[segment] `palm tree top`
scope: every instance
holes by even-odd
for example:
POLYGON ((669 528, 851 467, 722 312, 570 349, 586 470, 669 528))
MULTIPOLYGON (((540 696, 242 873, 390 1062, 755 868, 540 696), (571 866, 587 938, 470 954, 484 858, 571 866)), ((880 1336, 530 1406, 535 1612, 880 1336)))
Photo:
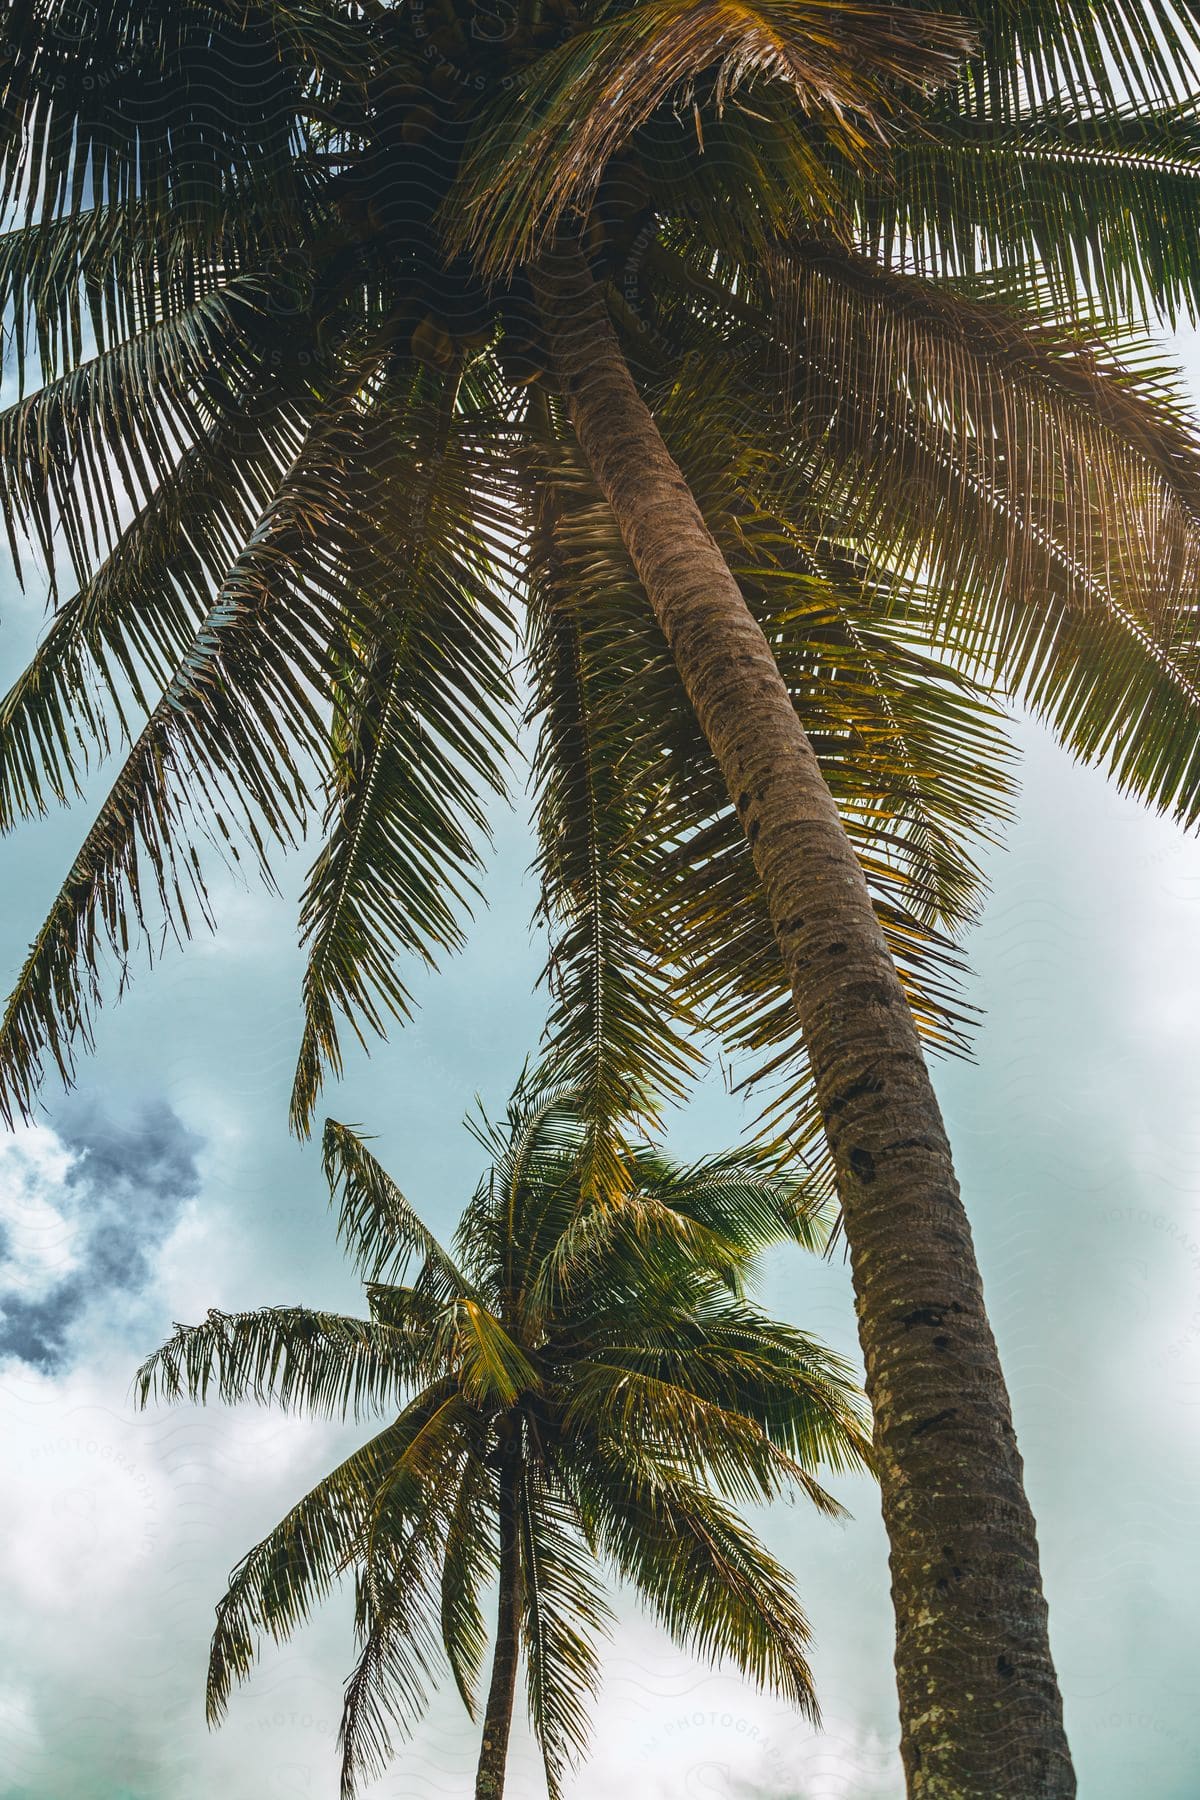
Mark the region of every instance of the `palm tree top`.
POLYGON ((805 1619, 788 1576, 734 1509, 799 1490, 826 1514, 841 1512, 817 1474, 866 1467, 870 1453, 860 1397, 849 1368, 805 1333, 768 1318, 748 1295, 756 1255, 781 1240, 819 1248, 828 1222, 801 1182, 757 1152, 735 1152, 681 1168, 652 1147, 633 1148, 622 1195, 608 1203, 580 1183, 586 1125, 571 1094, 516 1097, 502 1123, 480 1129, 492 1164, 463 1213, 449 1250, 431 1235, 354 1129, 328 1122, 323 1147, 342 1243, 366 1284, 370 1315, 358 1320, 292 1306, 225 1315, 177 1331, 138 1373, 138 1398, 254 1400, 332 1417, 390 1415, 390 1423, 309 1493, 238 1566, 218 1610, 207 1685, 210 1721, 221 1718, 233 1683, 248 1676, 262 1634, 285 1639, 340 1577, 355 1579, 360 1654, 347 1687, 343 1720, 344 1792, 385 1765, 393 1736, 416 1723, 439 1667, 447 1664, 473 1717, 487 1637, 480 1601, 494 1579, 518 1597, 530 1712, 553 1796, 586 1743, 586 1705, 600 1675, 595 1640, 612 1624, 599 1570, 627 1580, 678 1642, 704 1657, 723 1658, 815 1717, 805 1619))
POLYGON ((770 642, 843 813, 926 1042, 959 1047, 968 1024, 953 937, 981 904, 978 846, 1003 823, 1011 790, 1002 703, 1017 693, 1048 715, 1070 747, 1190 823, 1200 814, 1198 654, 1191 599, 1200 562, 1200 449, 1169 374, 1122 330, 1200 298, 1200 127, 1189 83, 1197 22, 1172 8, 968 4, 954 9, 772 0, 523 2, 500 37, 462 0, 415 7, 337 0, 43 1, 0 20, 0 315, 28 387, 0 417, 0 500, 15 557, 30 537, 62 586, 38 653, 0 705, 0 830, 74 796, 92 757, 124 759, 19 973, 0 1028, 0 1116, 31 1110, 46 1065, 70 1079, 110 973, 123 985, 139 933, 149 950, 212 917, 206 873, 217 857, 272 875, 278 851, 320 833, 300 907, 306 960, 292 1118, 309 1129, 325 1070, 341 1070, 347 1028, 364 1041, 412 1007, 406 968, 456 949, 483 884, 489 809, 511 785, 523 709, 514 660, 530 673, 552 1021, 546 1078, 583 1082, 595 1100, 598 1179, 612 1177, 608 1126, 687 1088, 701 1022, 753 1073, 789 1072, 778 1101, 796 1143, 813 1137, 812 1091, 749 857, 612 519, 575 450, 551 379, 530 262, 561 228, 579 234, 648 400, 770 642))

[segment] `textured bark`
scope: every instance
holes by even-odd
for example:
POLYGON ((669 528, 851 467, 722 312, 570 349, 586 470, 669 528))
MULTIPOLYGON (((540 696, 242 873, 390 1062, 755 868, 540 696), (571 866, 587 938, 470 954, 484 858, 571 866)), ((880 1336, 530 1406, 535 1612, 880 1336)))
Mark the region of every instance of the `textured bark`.
POLYGON ((769 649, 626 367, 599 296, 577 251, 560 247, 539 272, 536 285, 558 377, 581 447, 609 503, 741 820, 763 886, 811 1064, 843 1204, 891 1556, 902 1749, 909 1794, 927 1800, 1063 1800, 1076 1792, 1048 1639, 1033 1515, 1026 1499, 1009 1405, 942 1120, 912 1016, 835 804, 769 649))
POLYGON ((517 1514, 519 1483, 518 1459, 514 1453, 506 1458, 499 1475, 499 1525, 500 1535, 499 1590, 496 1638, 476 1784, 476 1800, 500 1800, 504 1790, 506 1761, 519 1665, 519 1622, 521 1603, 521 1580, 517 1514))

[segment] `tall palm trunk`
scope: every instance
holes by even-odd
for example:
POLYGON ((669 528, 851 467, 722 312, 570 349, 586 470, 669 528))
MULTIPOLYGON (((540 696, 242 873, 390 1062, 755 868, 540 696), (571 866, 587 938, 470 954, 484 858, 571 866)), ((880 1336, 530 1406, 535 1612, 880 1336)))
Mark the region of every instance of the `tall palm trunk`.
POLYGON ((767 644, 629 373, 590 273, 576 249, 559 247, 538 273, 537 290, 558 376, 580 445, 613 513, 740 818, 761 880, 809 1056, 843 1204, 890 1546, 903 1755, 910 1794, 926 1800, 1063 1800, 1076 1792, 1048 1639, 1033 1517, 1024 1492, 1011 1414, 942 1119, 909 1007, 876 918, 861 869, 767 644))
POLYGON ((514 1705, 519 1659, 519 1621, 521 1601, 521 1572, 518 1537, 519 1463, 516 1443, 510 1443, 499 1475, 499 1591, 496 1638, 476 1784, 476 1800, 501 1800, 504 1789, 507 1751, 514 1705))

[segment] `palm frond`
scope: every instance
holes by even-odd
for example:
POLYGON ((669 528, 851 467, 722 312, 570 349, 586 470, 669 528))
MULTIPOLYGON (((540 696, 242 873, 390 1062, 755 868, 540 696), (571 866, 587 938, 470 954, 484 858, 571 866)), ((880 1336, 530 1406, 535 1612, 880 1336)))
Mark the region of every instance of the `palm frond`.
POLYGON ((365 1280, 375 1285, 401 1278, 413 1255, 423 1259, 416 1286, 423 1299, 436 1301, 440 1316, 430 1340, 430 1352, 454 1362, 463 1393, 473 1401, 491 1400, 510 1406, 520 1393, 538 1386, 537 1373, 526 1355, 496 1318, 475 1286, 425 1226, 355 1131, 331 1120, 326 1123, 323 1144, 325 1170, 333 1198, 339 1205, 339 1234, 365 1280))
POLYGON ((541 1752, 550 1800, 561 1800, 566 1775, 586 1753, 590 1736, 587 1706, 598 1690, 601 1668, 595 1639, 606 1634, 614 1618, 600 1590, 591 1556, 572 1509, 536 1465, 528 1469, 522 1488, 519 1526, 522 1578, 522 1635, 526 1661, 529 1714, 541 1752))
POLYGON ((1138 6, 1096 6, 1085 0, 965 0, 959 11, 977 28, 981 44, 960 85, 947 100, 956 102, 956 110, 1002 118, 1057 100, 1109 108, 1128 102, 1149 106, 1172 103, 1195 93, 1195 56, 1200 37, 1194 13, 1174 0, 1145 0, 1138 6))
POLYGON ((463 1392, 476 1403, 511 1407, 521 1395, 535 1391, 541 1385, 538 1372, 523 1348, 514 1339, 490 1310, 470 1298, 459 1302, 456 1318, 456 1333, 463 1392))
POLYGON ((531 706, 540 723, 534 771, 538 829, 539 915, 549 930, 546 976, 551 1002, 541 1079, 572 1088, 587 1119, 584 1189, 616 1196, 629 1184, 622 1135, 640 1118, 655 1122, 661 1100, 681 1099, 702 1059, 692 1039, 697 1023, 639 930, 639 913, 654 885, 655 869, 643 854, 645 816, 661 776, 630 730, 630 684, 638 679, 637 639, 647 631, 645 602, 630 571, 622 589, 594 586, 596 536, 611 532, 607 510, 565 445, 551 439, 542 452, 552 466, 543 473, 529 572, 531 706))
POLYGON ((478 1684, 489 1635, 480 1605, 480 1592, 493 1580, 497 1565, 497 1545, 489 1524, 495 1514, 496 1502, 492 1474, 481 1461, 471 1460, 465 1465, 448 1517, 440 1580, 441 1641, 458 1691, 471 1720, 476 1718, 478 1684))
POLYGON ((650 1149, 640 1149, 634 1158, 637 1185, 678 1215, 695 1220, 737 1250, 753 1256, 782 1242, 793 1242, 812 1252, 824 1249, 830 1223, 826 1197, 810 1188, 802 1174, 782 1166, 776 1151, 748 1146, 682 1167, 650 1149))
MULTIPOLYGON (((750 1422, 790 1459, 811 1472, 823 1466, 836 1474, 871 1467, 870 1430, 851 1366, 801 1331, 770 1319, 746 1298, 709 1288, 695 1307, 693 1320, 665 1335, 654 1331, 654 1321, 619 1315, 595 1355, 610 1372, 626 1367, 719 1410, 713 1429, 721 1429, 723 1412, 735 1413, 750 1422)), ((651 1387, 637 1404, 652 1409, 656 1391, 651 1387)), ((597 1377, 596 1395, 603 1400, 603 1381, 597 1377)), ((622 1403, 614 1386, 612 1402, 622 1403)), ((676 1440, 663 1436, 664 1447, 676 1440)))
POLYGON ((394 1463, 427 1418, 444 1402, 447 1390, 443 1384, 416 1396, 397 1420, 356 1451, 323 1480, 237 1565, 217 1612, 217 1621, 211 1648, 207 1689, 207 1712, 210 1723, 217 1723, 225 1712, 232 1685, 247 1678, 256 1655, 260 1632, 282 1643, 361 1556, 375 1496, 394 1463))
POLYGON ((570 1472, 584 1528, 624 1579, 628 1580, 675 1640, 705 1661, 730 1662, 757 1685, 778 1692, 816 1724, 820 1716, 806 1653, 810 1632, 787 1572, 759 1543, 730 1509, 681 1473, 665 1480, 657 1462, 630 1451, 620 1458, 614 1452, 595 1473, 570 1472))
POLYGON ((695 109, 699 132, 698 86, 718 117, 731 93, 754 82, 780 83, 847 153, 862 153, 900 109, 898 89, 935 87, 951 80, 972 37, 961 21, 945 14, 834 0, 700 0, 645 0, 581 32, 539 60, 509 100, 498 107, 472 152, 451 203, 450 236, 455 248, 474 248, 483 267, 494 273, 534 260, 568 209, 586 215, 606 166, 654 114, 674 101, 695 109))
POLYGON ((834 1473, 856 1472, 873 1467, 870 1422, 853 1367, 803 1331, 769 1318, 750 1301, 720 1295, 706 1308, 699 1323, 696 1345, 679 1362, 679 1376, 701 1393, 725 1394, 726 1402, 757 1421, 764 1431, 807 1469, 823 1467, 834 1473))
POLYGON ((166 932, 185 938, 193 930, 192 908, 212 923, 196 838, 207 833, 219 848, 233 847, 235 830, 247 841, 264 877, 270 879, 263 834, 289 845, 303 826, 308 798, 306 763, 320 752, 321 722, 317 703, 342 589, 323 580, 320 559, 333 464, 339 465, 337 397, 332 413, 316 422, 178 662, 110 789, 23 966, 0 1025, 0 1112, 28 1111, 44 1059, 49 1055, 66 1083, 73 1078, 75 1042, 90 1044, 93 1014, 101 999, 101 963, 108 950, 124 974, 136 927, 152 947, 146 903, 153 893, 166 932))
POLYGON ((644 1458, 648 1467, 664 1456, 670 1471, 681 1470, 700 1488, 711 1488, 732 1501, 748 1504, 767 1503, 796 1486, 825 1514, 842 1517, 844 1510, 808 1471, 786 1452, 754 1419, 697 1393, 686 1379, 672 1380, 646 1366, 647 1359, 619 1350, 580 1361, 564 1417, 564 1429, 569 1436, 582 1430, 606 1445, 621 1444, 632 1458, 644 1458))
POLYGON ((490 1166, 463 1214, 454 1239, 461 1256, 483 1276, 486 1268, 493 1292, 511 1298, 508 1276, 513 1270, 517 1243, 528 1242, 549 1199, 556 1199, 576 1183, 585 1130, 579 1111, 580 1092, 563 1086, 549 1086, 530 1076, 525 1070, 510 1098, 503 1121, 489 1122, 483 1114, 465 1120, 468 1130, 489 1156, 490 1166))
POLYGON ((1058 577, 1081 603, 1107 589, 1153 620, 1192 589, 1200 546, 1200 452, 1195 431, 1165 375, 1035 316, 1019 318, 902 274, 888 272, 830 244, 788 247, 771 278, 790 344, 785 373, 795 384, 791 425, 797 444, 821 449, 821 460, 808 470, 809 483, 834 470, 843 500, 829 496, 840 537, 871 547, 879 565, 911 569, 951 557, 978 589, 985 560, 992 585, 1023 594, 1057 547, 1058 577), (991 543, 976 546, 972 562, 956 506, 965 490, 992 496, 1003 507, 1003 561, 998 518, 991 543))
POLYGON ((317 194, 298 166, 281 179, 280 172, 254 174, 226 185, 219 204, 198 214, 181 210, 165 213, 154 195, 142 193, 119 203, 93 205, 87 211, 26 222, 0 234, 0 309, 6 349, 12 347, 20 394, 34 369, 46 383, 87 361, 88 356, 143 337, 157 321, 178 316, 230 282, 238 293, 246 277, 256 278, 261 291, 268 270, 278 286, 287 286, 293 309, 305 287, 301 271, 312 264, 298 246, 324 225, 317 194))
POLYGON ((875 256, 932 277, 978 285, 985 294, 998 278, 1014 299, 1039 305, 1047 293, 1058 312, 1103 319, 1119 330, 1138 318, 1151 322, 1195 317, 1200 299, 1200 117, 1194 102, 1165 108, 1126 107, 1083 113, 1059 107, 1006 122, 968 117, 908 136, 893 148, 886 181, 861 180, 864 242, 875 256))
POLYGON ((717 1279, 739 1290, 750 1258, 740 1245, 652 1194, 632 1189, 623 1192, 615 1206, 600 1195, 598 1204, 576 1207, 554 1240, 541 1253, 522 1292, 522 1303, 531 1318, 585 1302, 586 1296, 600 1281, 616 1289, 648 1295, 676 1285, 682 1268, 686 1278, 717 1279))
POLYGON ((390 407, 385 396, 356 471, 370 498, 352 497, 345 560, 381 628, 347 637, 333 687, 332 769, 327 791, 325 843, 311 870, 301 904, 301 939, 308 951, 303 986, 304 1024, 291 1107, 293 1127, 303 1135, 310 1127, 324 1065, 342 1069, 336 1014, 349 1018, 361 1042, 365 1026, 383 1033, 386 1014, 407 1018, 411 1001, 394 964, 401 951, 432 964, 438 953, 462 943, 461 916, 474 896, 487 825, 477 789, 505 790, 504 758, 511 741, 510 645, 493 553, 485 533, 472 439, 484 430, 476 409, 456 413, 459 377, 438 378, 432 398, 425 397, 426 375, 417 377, 416 402, 390 407))
MULTIPOLYGON (((1200 457, 1196 437, 1164 371, 1153 362, 1122 361, 1065 341, 1054 326, 1022 325, 949 296, 914 322, 897 315, 894 370, 906 362, 912 382, 928 344, 933 358, 920 376, 928 395, 904 425, 896 416, 895 454, 884 468, 887 410, 881 409, 849 512, 835 527, 845 540, 867 546, 877 565, 920 574, 908 588, 926 617, 918 628, 946 661, 1004 683, 1049 719, 1072 749, 1107 763, 1139 796, 1188 820, 1197 817, 1195 733, 1198 660, 1193 596, 1200 548, 1200 457), (944 424, 932 418, 936 393, 944 424), (933 369, 945 357, 944 377, 933 369)), ((881 306, 908 293, 922 309, 929 290, 883 274, 869 277, 852 309, 873 293, 881 306)), ((837 378, 859 393, 884 372, 882 362, 853 376, 840 356, 837 378)), ((836 312, 814 302, 811 322, 830 345, 837 339, 836 312)), ((821 427, 829 443, 838 430, 839 401, 831 430, 828 398, 821 427)), ((890 611, 920 618, 901 598, 890 611)), ((882 340, 877 312, 869 329, 882 340)), ((849 465, 860 454, 843 443, 849 465)))
POLYGON ((196 1326, 177 1326, 174 1334, 139 1370, 135 1382, 142 1407, 152 1399, 206 1401, 212 1388, 229 1405, 249 1399, 286 1410, 301 1409, 329 1418, 356 1417, 397 1407, 414 1381, 430 1378, 437 1365, 429 1341, 395 1326, 292 1306, 267 1308, 248 1313, 226 1314, 210 1310, 207 1320, 196 1326))
POLYGON ((436 1511, 431 1509, 417 1516, 401 1547, 388 1562, 385 1574, 370 1565, 359 1579, 358 1621, 363 1645, 345 1686, 338 1742, 341 1755, 340 1800, 352 1800, 364 1782, 373 1782, 385 1773, 394 1754, 396 1737, 407 1738, 427 1708, 430 1689, 440 1671, 441 1660, 432 1607, 436 1574, 436 1511))
POLYGON ((0 705, 0 831, 46 810, 50 798, 63 802, 80 790, 80 775, 88 765, 89 741, 102 756, 112 749, 112 723, 127 738, 129 708, 152 711, 152 694, 165 687, 194 646, 217 588, 260 518, 266 516, 274 491, 299 452, 312 399, 301 343, 295 358, 260 371, 251 404, 239 414, 224 417, 174 464, 151 498, 138 510, 98 569, 56 612, 34 656, 0 705))
POLYGON ((471 1455, 461 1399, 453 1394, 423 1422, 378 1490, 357 1580, 357 1624, 363 1647, 346 1685, 339 1731, 342 1800, 351 1800, 361 1782, 383 1774, 392 1755, 394 1735, 408 1736, 427 1706, 430 1685, 445 1665, 441 1619, 442 1567, 456 1493, 471 1455))
POLYGON ((183 0, 149 14, 139 6, 80 0, 40 0, 39 4, 6 14, 0 38, 0 211, 17 204, 29 219, 79 212, 94 202, 121 204, 133 195, 150 194, 177 209, 199 210, 218 202, 228 179, 253 172, 284 175, 304 142, 298 124, 310 108, 327 106, 364 63, 365 40, 351 11, 293 0, 285 7, 259 1, 232 10, 215 0, 183 0))
POLYGON ((120 537, 127 508, 147 505, 183 455, 205 439, 221 415, 221 398, 253 385, 270 337, 274 283, 249 275, 203 295, 174 314, 149 322, 141 332, 85 359, 0 412, 0 506, 14 559, 20 569, 19 540, 29 533, 49 567, 55 567, 61 532, 78 582, 86 581, 96 562, 120 537))
POLYGON ((376 1284, 400 1282, 413 1256, 422 1260, 421 1290, 442 1301, 451 1301, 462 1295, 475 1295, 472 1284, 427 1228, 353 1127, 327 1119, 323 1137, 323 1166, 333 1202, 339 1207, 338 1234, 365 1282, 376 1284))

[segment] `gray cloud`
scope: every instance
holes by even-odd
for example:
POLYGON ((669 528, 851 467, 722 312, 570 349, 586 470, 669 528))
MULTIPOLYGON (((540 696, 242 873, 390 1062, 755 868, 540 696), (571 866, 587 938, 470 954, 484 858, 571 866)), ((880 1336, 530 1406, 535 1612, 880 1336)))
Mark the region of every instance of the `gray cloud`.
POLYGON ((29 1300, 17 1294, 0 1294, 0 1357, 12 1357, 48 1372, 58 1368, 66 1356, 70 1328, 87 1305, 88 1285, 79 1275, 63 1279, 45 1299, 29 1300))
POLYGON ((0 1357, 14 1358, 49 1373, 69 1362, 77 1326, 94 1311, 121 1315, 152 1281, 152 1258, 201 1189, 198 1159, 201 1141, 161 1099, 118 1117, 94 1101, 74 1100, 65 1104, 51 1146, 43 1135, 30 1141, 18 1178, 0 1192, 0 1203, 10 1214, 0 1227, 0 1357))

